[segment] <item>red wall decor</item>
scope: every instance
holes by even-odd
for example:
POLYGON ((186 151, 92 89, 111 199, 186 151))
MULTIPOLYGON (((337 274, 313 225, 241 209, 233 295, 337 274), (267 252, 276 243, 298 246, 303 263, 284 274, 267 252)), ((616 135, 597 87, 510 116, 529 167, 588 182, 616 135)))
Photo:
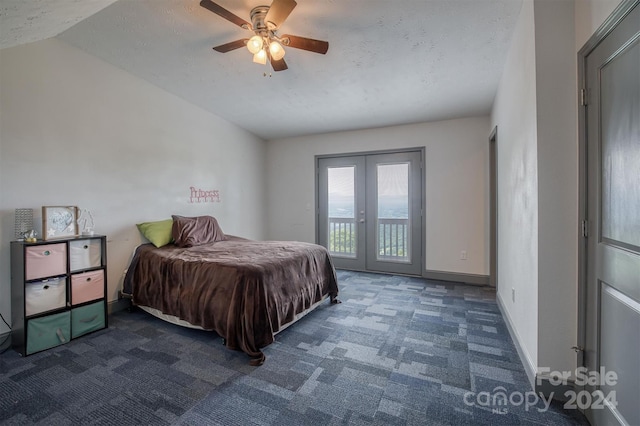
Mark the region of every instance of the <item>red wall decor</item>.
POLYGON ((190 188, 190 194, 189 203, 205 203, 220 202, 220 197, 219 190, 206 190, 198 189, 192 186, 190 188))

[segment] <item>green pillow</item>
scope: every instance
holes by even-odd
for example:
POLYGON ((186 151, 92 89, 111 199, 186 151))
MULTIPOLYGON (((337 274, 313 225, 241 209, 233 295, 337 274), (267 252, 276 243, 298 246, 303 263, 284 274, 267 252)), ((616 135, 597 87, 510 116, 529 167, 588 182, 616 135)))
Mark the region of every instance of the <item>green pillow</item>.
POLYGON ((173 219, 168 219, 166 220, 140 223, 136 225, 143 236, 158 248, 168 244, 172 241, 172 231, 173 219))

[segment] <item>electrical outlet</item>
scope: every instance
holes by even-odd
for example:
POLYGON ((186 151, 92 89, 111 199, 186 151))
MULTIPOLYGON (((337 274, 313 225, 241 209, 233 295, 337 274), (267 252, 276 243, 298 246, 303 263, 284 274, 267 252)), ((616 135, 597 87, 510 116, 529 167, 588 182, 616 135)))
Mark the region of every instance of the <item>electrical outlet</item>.
POLYGON ((515 288, 512 288, 512 302, 516 303, 515 302, 515 288))
POLYGON ((467 252, 466 250, 462 250, 460 253, 460 260, 467 260, 467 252))

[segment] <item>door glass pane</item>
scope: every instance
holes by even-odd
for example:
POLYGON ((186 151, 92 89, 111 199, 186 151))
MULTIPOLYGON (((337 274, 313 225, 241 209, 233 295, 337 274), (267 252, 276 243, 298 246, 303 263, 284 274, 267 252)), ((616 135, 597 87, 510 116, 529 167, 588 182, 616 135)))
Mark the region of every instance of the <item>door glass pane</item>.
POLYGON ((345 167, 328 167, 328 247, 331 254, 340 257, 348 257, 355 258, 357 254, 356 247, 355 193, 355 166, 349 166, 345 167))
POLYGON ((601 116, 602 130, 601 134, 602 152, 602 237, 609 240, 613 244, 635 251, 640 251, 640 229, 638 218, 640 207, 640 138, 640 104, 638 94, 640 90, 640 44, 637 44, 618 56, 601 70, 601 116))
POLYGON ((377 164, 377 179, 377 259, 386 261, 409 262, 411 258, 409 250, 410 245, 409 212, 409 163, 398 163, 396 164, 377 164))

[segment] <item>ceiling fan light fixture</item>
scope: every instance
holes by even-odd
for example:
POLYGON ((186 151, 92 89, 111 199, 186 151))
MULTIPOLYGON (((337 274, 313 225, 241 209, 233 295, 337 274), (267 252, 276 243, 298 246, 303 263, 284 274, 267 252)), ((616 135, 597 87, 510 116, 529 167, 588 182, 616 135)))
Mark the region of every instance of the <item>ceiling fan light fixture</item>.
POLYGON ((270 42, 269 46, 269 50, 272 58, 277 61, 281 60, 285 55, 285 51, 281 44, 277 41, 274 40, 270 42))
POLYGON ((263 48, 253 55, 253 62, 260 64, 265 65, 267 60, 267 55, 265 50, 263 48))
POLYGON ((255 36, 251 37, 247 43, 247 48, 253 55, 258 54, 263 48, 263 39, 262 37, 258 35, 253 35, 255 36))
POLYGON ((320 54, 326 54, 329 46, 329 42, 292 35, 285 35, 279 36, 277 32, 283 23, 297 5, 296 0, 273 0, 270 6, 263 5, 254 7, 250 13, 251 22, 246 21, 218 4, 212 0, 200 0, 200 5, 230 22, 254 33, 250 38, 244 38, 213 47, 216 52, 225 53, 238 49, 246 45, 253 56, 253 62, 261 64, 270 63, 274 71, 281 71, 289 69, 284 59, 285 53, 285 47, 303 50, 320 54))

